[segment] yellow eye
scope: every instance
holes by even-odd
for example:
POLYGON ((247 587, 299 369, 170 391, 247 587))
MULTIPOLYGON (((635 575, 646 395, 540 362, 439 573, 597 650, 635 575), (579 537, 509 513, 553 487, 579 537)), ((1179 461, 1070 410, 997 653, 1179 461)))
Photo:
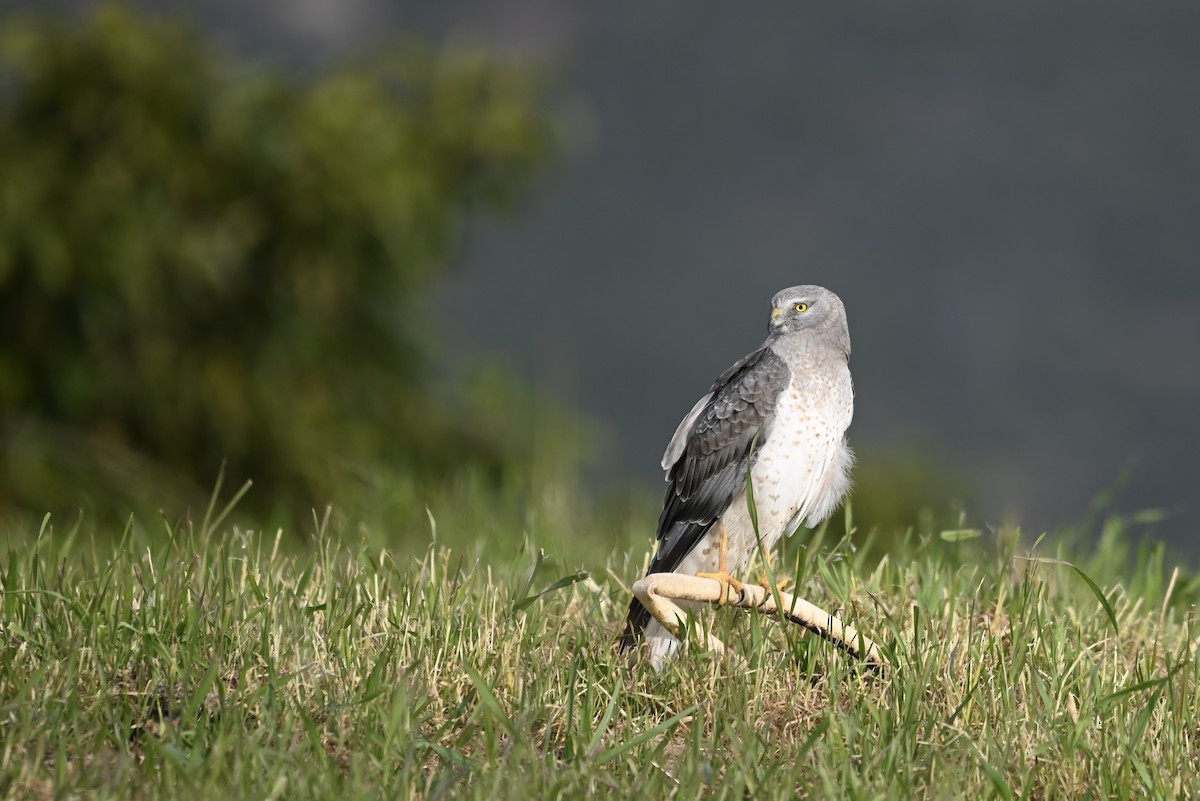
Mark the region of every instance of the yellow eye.
POLYGON ((808 309, 808 304, 804 303, 797 303, 794 307, 795 311, 800 312, 806 312, 808 309))

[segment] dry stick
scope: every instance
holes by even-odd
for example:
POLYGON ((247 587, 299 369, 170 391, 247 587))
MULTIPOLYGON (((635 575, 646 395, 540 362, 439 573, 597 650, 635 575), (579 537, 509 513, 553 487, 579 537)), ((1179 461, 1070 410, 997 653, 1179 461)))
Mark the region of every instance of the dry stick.
MULTIPOLYGON (((745 585, 741 594, 731 592, 726 605, 778 615, 800 625, 856 657, 876 666, 887 663, 878 645, 852 627, 844 624, 836 617, 803 599, 779 590, 779 598, 783 606, 781 612, 770 589, 755 585, 745 585)), ((654 617, 676 637, 680 636, 681 622, 687 619, 687 612, 673 601, 721 603, 722 585, 717 580, 673 573, 654 573, 634 583, 633 592, 654 617)), ((723 654, 727 651, 720 640, 697 625, 696 629, 702 639, 712 651, 723 654)))

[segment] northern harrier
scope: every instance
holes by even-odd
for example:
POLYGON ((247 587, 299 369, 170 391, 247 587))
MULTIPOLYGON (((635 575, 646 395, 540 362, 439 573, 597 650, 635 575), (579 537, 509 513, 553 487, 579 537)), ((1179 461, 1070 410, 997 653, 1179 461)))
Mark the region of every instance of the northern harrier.
MULTIPOLYGON (((667 446, 661 463, 669 483, 657 530, 658 549, 648 571, 700 574, 740 589, 731 573, 743 570, 758 548, 747 499, 747 477, 751 476, 761 544, 768 554, 785 533, 790 534, 802 524, 815 527, 837 507, 850 487, 849 473, 855 459, 845 439, 853 411, 853 389, 848 364, 850 345, 845 310, 839 296, 819 286, 798 286, 783 290, 773 297, 767 341, 725 371, 685 417, 667 446)), ((680 645, 636 598, 631 602, 621 648, 631 648, 643 633, 652 664, 660 667, 680 645)))

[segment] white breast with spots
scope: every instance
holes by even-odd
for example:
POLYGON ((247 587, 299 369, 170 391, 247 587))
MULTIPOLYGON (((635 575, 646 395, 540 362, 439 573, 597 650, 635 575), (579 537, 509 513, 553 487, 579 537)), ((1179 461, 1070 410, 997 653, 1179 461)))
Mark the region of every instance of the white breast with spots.
MULTIPOLYGON (((770 550, 785 533, 791 534, 801 523, 816 526, 836 508, 850 487, 849 471, 853 463, 853 452, 846 446, 845 433, 853 415, 853 394, 847 370, 822 385, 793 385, 780 397, 769 433, 761 445, 752 472, 756 510, 764 548, 770 550)), ((734 503, 723 518, 730 536, 730 568, 736 563, 745 564, 757 549, 746 503, 742 500, 734 503)))

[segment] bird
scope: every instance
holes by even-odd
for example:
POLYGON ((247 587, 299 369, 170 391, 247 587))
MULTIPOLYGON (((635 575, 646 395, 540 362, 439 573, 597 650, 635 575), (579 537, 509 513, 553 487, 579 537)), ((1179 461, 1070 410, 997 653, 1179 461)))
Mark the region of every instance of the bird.
MULTIPOLYGON (((742 589, 733 574, 744 569, 761 545, 766 554, 802 524, 815 528, 839 506, 850 489, 855 457, 846 437, 853 416, 854 394, 849 362, 851 350, 845 307, 837 294, 820 286, 802 285, 781 290, 772 297, 767 337, 763 344, 723 372, 679 424, 660 461, 668 484, 656 532, 657 549, 646 574, 668 572, 701 575, 721 582, 723 601, 730 588, 742 589), (751 484, 758 525, 757 538, 748 503, 747 483, 751 484)), ((677 653, 680 644, 635 597, 630 604, 620 649, 627 652, 642 643, 651 663, 659 670, 677 653)))

